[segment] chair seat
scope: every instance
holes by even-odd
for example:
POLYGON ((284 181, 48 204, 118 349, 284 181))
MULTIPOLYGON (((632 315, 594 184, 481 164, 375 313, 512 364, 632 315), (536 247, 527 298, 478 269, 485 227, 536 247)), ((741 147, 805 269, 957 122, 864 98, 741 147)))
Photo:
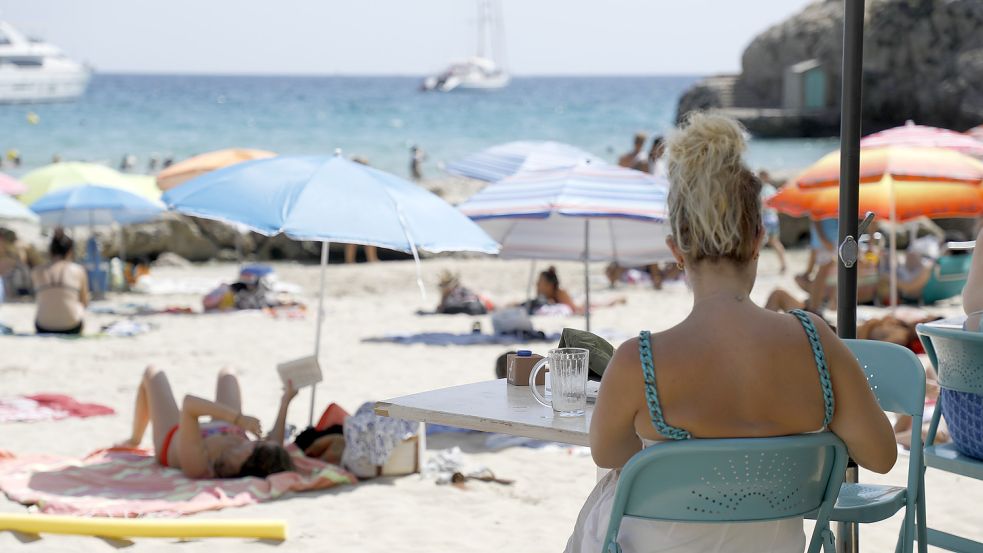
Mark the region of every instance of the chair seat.
MULTIPOLYGON (((843 483, 830 518, 831 521, 844 522, 871 523, 886 520, 905 507, 907 491, 905 487, 868 484, 843 483)), ((806 517, 815 519, 815 512, 806 517)))
POLYGON ((930 446, 924 448, 924 456, 926 466, 962 475, 983 481, 983 461, 966 456, 958 452, 952 443, 930 446))

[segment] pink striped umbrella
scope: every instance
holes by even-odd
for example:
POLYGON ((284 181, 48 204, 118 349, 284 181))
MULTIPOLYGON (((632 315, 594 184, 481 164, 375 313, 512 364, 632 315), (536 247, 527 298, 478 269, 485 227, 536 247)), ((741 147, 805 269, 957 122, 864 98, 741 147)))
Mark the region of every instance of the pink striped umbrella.
POLYGON ((872 148, 893 146, 930 147, 952 150, 969 155, 983 158, 983 143, 969 135, 942 128, 918 125, 909 120, 905 125, 893 128, 866 136, 860 143, 862 148, 872 148))
POLYGON ((978 140, 979 141, 983 141, 983 124, 973 128, 969 130, 966 134, 978 140))
POLYGON ((0 173, 0 193, 3 193, 11 195, 18 195, 23 193, 27 190, 26 185, 8 175, 0 173))

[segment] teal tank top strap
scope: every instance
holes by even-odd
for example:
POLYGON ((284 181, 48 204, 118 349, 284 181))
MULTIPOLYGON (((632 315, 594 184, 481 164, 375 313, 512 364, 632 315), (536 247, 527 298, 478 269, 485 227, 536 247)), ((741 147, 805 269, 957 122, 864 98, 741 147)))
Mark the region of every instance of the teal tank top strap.
POLYGON ((833 393, 829 371, 824 350, 821 343, 818 332, 812 320, 806 312, 799 309, 790 311, 790 314, 794 315, 800 322, 808 338, 812 349, 822 389, 825 411, 823 426, 824 428, 828 426, 832 419, 835 406, 833 393))
POLYGON ((691 435, 688 431, 666 424, 659 401, 653 362, 651 344, 651 333, 647 331, 642 331, 639 336, 640 359, 644 377, 646 399, 653 425, 665 437, 674 440, 681 440, 690 439, 691 435))

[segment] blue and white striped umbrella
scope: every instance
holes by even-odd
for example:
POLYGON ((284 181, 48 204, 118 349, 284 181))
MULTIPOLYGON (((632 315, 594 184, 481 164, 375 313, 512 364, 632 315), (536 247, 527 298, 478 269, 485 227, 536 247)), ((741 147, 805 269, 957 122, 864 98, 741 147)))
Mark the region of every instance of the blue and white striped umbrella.
POLYGON ((626 266, 644 265, 671 259, 671 253, 664 242, 668 232, 666 223, 669 182, 663 178, 611 165, 582 164, 558 170, 525 172, 490 185, 459 206, 462 212, 478 222, 501 246, 502 257, 559 260, 580 260, 584 262, 587 297, 587 328, 590 329, 590 294, 587 263, 591 261, 614 261, 626 266))
POLYGON ((445 169, 449 173, 488 182, 495 182, 524 171, 537 171, 561 168, 587 162, 602 164, 602 160, 583 150, 567 144, 549 141, 517 141, 497 145, 467 156, 460 160, 448 164, 445 169))
POLYGON ((665 179, 637 171, 609 165, 582 164, 561 170, 526 172, 490 185, 459 206, 462 212, 478 222, 501 246, 502 257, 567 260, 614 261, 628 265, 639 265, 670 259, 671 255, 665 245, 668 185, 665 179), (590 239, 585 241, 584 230, 588 225, 590 239))

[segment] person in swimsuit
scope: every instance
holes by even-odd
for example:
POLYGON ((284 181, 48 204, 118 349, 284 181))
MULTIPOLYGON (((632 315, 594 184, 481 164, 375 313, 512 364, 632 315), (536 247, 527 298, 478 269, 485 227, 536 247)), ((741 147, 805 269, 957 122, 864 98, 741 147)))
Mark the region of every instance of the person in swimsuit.
POLYGON ((49 263, 35 268, 32 272, 32 279, 37 301, 36 329, 38 333, 73 334, 81 334, 85 309, 89 302, 88 281, 85 269, 74 261, 74 242, 59 229, 54 234, 49 249, 51 259, 49 263))
POLYGON ((284 446, 286 419, 289 403, 296 395, 296 390, 289 386, 283 393, 276 421, 272 431, 263 438, 259 419, 242 413, 241 393, 238 380, 234 371, 223 369, 217 377, 216 399, 212 401, 186 394, 180 407, 176 402, 166 374, 150 365, 143 374, 137 393, 131 437, 118 445, 136 447, 141 443, 148 424, 152 424, 153 441, 156 458, 161 465, 180 469, 189 478, 226 478, 250 476, 264 477, 270 474, 292 470, 293 464, 284 446), (200 417, 210 417, 209 422, 200 422, 200 417))
MULTIPOLYGON (((668 141, 670 190, 668 201, 671 235, 666 241, 677 262, 684 267, 695 297, 692 310, 680 324, 659 333, 645 332, 619 346, 604 373, 589 430, 592 458, 600 468, 620 469, 637 452, 660 442, 693 438, 771 437, 831 430, 844 441, 852 458, 862 467, 884 474, 895 464, 897 452, 891 425, 879 406, 858 363, 849 350, 819 318, 799 310, 787 315, 765 310, 749 300, 764 235, 759 197, 761 182, 741 160, 746 146, 743 129, 735 120, 719 115, 695 113, 668 141)), ((738 524, 693 524, 625 518, 618 541, 625 552, 697 552, 804 551, 805 541, 802 518, 738 524)), ((599 482, 582 509, 566 551, 601 551, 620 471, 614 469, 599 482)))
POLYGON ((633 149, 619 157, 618 166, 648 172, 647 154, 643 151, 647 138, 647 133, 639 132, 634 135, 633 149))

